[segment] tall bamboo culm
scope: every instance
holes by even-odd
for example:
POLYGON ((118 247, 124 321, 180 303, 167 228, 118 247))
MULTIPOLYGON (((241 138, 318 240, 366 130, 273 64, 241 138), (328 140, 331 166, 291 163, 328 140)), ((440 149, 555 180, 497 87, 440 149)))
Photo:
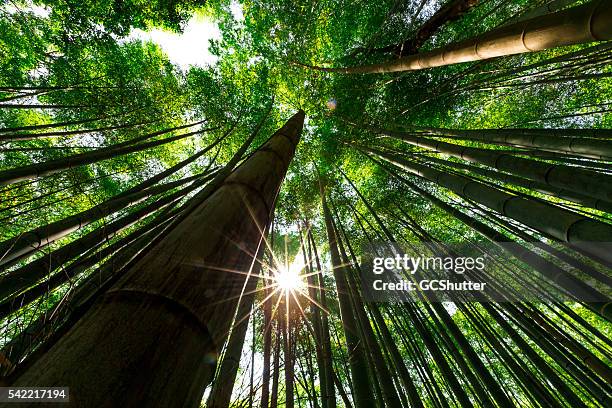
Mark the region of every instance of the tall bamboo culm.
POLYGON ((263 233, 269 223, 278 191, 299 140, 305 114, 300 110, 258 150, 228 177, 210 197, 197 205, 114 285, 57 344, 16 379, 15 385, 67 386, 80 392, 71 395, 72 405, 87 407, 135 406, 164 407, 172 406, 195 407, 200 405, 204 388, 212 380, 217 358, 226 339, 230 323, 226 311, 236 309, 239 296, 245 286, 245 275, 225 271, 229 270, 250 271, 256 261, 253 254, 257 254, 262 243, 263 233))

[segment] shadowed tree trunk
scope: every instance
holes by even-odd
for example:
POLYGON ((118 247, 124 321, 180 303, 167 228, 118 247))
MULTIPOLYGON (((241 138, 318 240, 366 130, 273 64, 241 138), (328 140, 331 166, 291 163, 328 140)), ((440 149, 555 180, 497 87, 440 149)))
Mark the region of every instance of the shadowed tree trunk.
POLYGON ((8 367, 2 367, 5 375, 18 376, 18 373, 12 373, 13 369, 17 369, 19 373, 26 369, 50 348, 78 320, 97 298, 99 293, 125 271, 126 265, 139 255, 162 233, 168 229, 168 225, 172 217, 162 221, 166 214, 162 214, 153 221, 159 225, 146 233, 127 247, 122 248, 89 275, 75 290, 68 300, 64 298, 33 322, 28 325, 19 335, 3 346, 0 352, 6 358, 8 367), (28 355, 26 351, 36 349, 34 353, 28 355), (17 368, 11 362, 19 362, 17 368), (28 356, 22 361, 24 355, 28 356))
MULTIPOLYGON (((327 313, 320 314, 321 320, 321 347, 323 363, 325 368, 322 375, 326 377, 325 381, 321 383, 326 385, 325 389, 321 390, 322 404, 323 408, 336 408, 336 403, 335 382, 337 379, 333 366, 330 336, 329 321, 327 313)), ((322 272, 322 268, 312 230, 308 227, 307 236, 309 243, 309 247, 312 251, 317 272, 315 281, 318 289, 320 304, 325 310, 328 310, 325 284, 322 272)), ((340 387, 339 391, 343 399, 346 399, 343 391, 340 387)))
MULTIPOLYGON (((111 146, 63 158, 2 171, 0 173, 0 185, 5 185, 53 174, 75 167, 93 163, 127 154, 136 152, 170 143, 188 137, 206 132, 218 128, 208 128, 179 135, 163 139, 138 144, 134 144, 135 140, 143 138, 134 139, 119 145, 111 146)), ((151 135, 147 135, 146 138, 151 137, 151 135)))
POLYGON ((364 347, 359 338, 359 333, 356 319, 349 295, 348 284, 346 277, 347 272, 342 263, 337 244, 338 240, 334 231, 333 223, 330 211, 326 202, 325 192, 321 186, 321 196, 323 211, 330 249, 333 272, 336 282, 342 325, 345 333, 349 363, 353 387, 353 400, 357 408, 369 408, 375 406, 376 402, 373 393, 372 385, 368 373, 368 364, 366 359, 364 347))
POLYGON ((385 47, 372 49, 371 52, 380 53, 388 53, 392 52, 399 57, 409 55, 416 54, 424 43, 434 36, 439 30, 444 25, 459 19, 466 13, 478 4, 478 0, 452 0, 445 4, 426 21, 421 26, 413 36, 399 44, 393 44, 385 47))
MULTIPOLYGON (((592 293, 593 289, 583 282, 568 274, 557 266, 534 252, 521 247, 512 245, 502 248, 534 268, 562 287, 566 287, 570 291, 578 292, 587 299, 594 297, 592 293)), ((391 174, 406 184, 413 190, 429 200, 438 207, 452 215, 484 236, 493 243, 506 242, 511 242, 508 238, 490 227, 462 212, 442 201, 430 193, 405 179, 392 170, 384 168, 391 174)), ((593 310, 610 321, 612 318, 612 310, 608 301, 586 302, 586 304, 593 310)), ((597 298, 597 295, 601 300, 602 296, 595 294, 597 298)))
POLYGON ((564 189, 606 201, 612 201, 612 176, 587 169, 555 164, 517 157, 502 150, 485 149, 453 144, 412 135, 409 133, 377 129, 377 132, 402 140, 411 145, 430 150, 441 152, 468 161, 482 164, 501 171, 513 174, 546 184, 552 187, 564 189))
POLYGON ((478 167, 448 160, 444 160, 429 156, 426 161, 429 163, 434 163, 456 169, 466 170, 473 174, 477 174, 495 180, 536 191, 555 197, 560 198, 588 207, 600 210, 606 212, 612 212, 612 202, 605 201, 564 189, 551 186, 544 183, 481 167, 478 167))
POLYGON ((448 189, 461 196, 479 203, 493 210, 531 227, 560 241, 568 242, 585 252, 595 257, 612 263, 612 257, 608 243, 612 241, 612 226, 607 224, 558 207, 535 200, 511 194, 465 177, 447 173, 392 155, 367 148, 360 148, 381 157, 390 162, 413 174, 420 176, 448 189))
POLYGON ((251 271, 263 239, 262 233, 269 223, 279 188, 295 150, 304 121, 304 111, 299 111, 259 149, 227 178, 223 184, 207 199, 197 205, 108 291, 66 335, 17 379, 15 384, 62 385, 79 391, 70 396, 75 406, 147 406, 156 407, 179 406, 199 406, 205 386, 211 381, 221 346, 226 339, 230 323, 226 311, 236 309, 237 297, 245 286, 244 275, 227 271, 251 271))
MULTIPOLYGON (((234 384, 240 363, 240 359, 250 318, 250 312, 253 305, 255 294, 254 290, 257 279, 252 275, 239 304, 236 314, 234 326, 232 329, 219 371, 215 378, 210 395, 207 400, 206 408, 227 408, 230 404, 234 384)), ((254 268, 253 274, 257 275, 260 269, 258 266, 254 268)))
POLYGON ((278 391, 279 385, 280 363, 281 342, 282 342, 280 327, 279 322, 277 317, 276 321, 274 341, 275 341, 274 357, 273 370, 273 375, 271 392, 270 399, 270 408, 277 408, 278 404, 278 391))
POLYGON ((329 68, 297 64, 314 70, 352 74, 384 73, 416 70, 529 52, 538 51, 568 45, 612 39, 612 10, 607 0, 595 0, 583 5, 559 12, 538 17, 495 29, 476 37, 427 52, 401 58, 386 63, 340 68, 329 68))
POLYGON ((511 146, 534 148, 539 150, 566 153, 589 158, 608 160, 612 157, 612 141, 608 139, 612 136, 612 131, 608 129, 488 129, 473 129, 461 130, 434 128, 415 128, 415 130, 442 136, 449 136, 459 139, 480 141, 486 143, 500 144, 511 146))

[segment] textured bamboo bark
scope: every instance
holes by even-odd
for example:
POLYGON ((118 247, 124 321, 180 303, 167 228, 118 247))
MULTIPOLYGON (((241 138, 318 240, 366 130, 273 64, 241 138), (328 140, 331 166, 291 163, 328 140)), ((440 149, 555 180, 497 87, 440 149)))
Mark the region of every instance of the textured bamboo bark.
POLYGON ((602 211, 612 213, 612 202, 601 200, 560 188, 556 188, 546 184, 513 175, 492 170, 447 160, 438 159, 434 157, 428 157, 426 162, 435 163, 453 168, 466 170, 471 173, 480 175, 495 180, 536 191, 579 204, 583 206, 588 207, 602 211))
POLYGON ((612 257, 606 244, 612 242, 612 226, 567 210, 535 200, 513 195, 489 186, 458 175, 450 174, 392 155, 367 148, 361 148, 397 165, 410 173, 420 176, 448 189, 461 196, 470 199, 561 241, 568 242, 585 252, 612 264, 612 257))
POLYGON ((262 232, 268 225, 279 188, 295 150, 304 120, 304 111, 299 111, 257 151, 229 176, 214 193, 194 209, 125 274, 53 348, 16 380, 15 384, 62 385, 78 391, 73 397, 74 406, 117 406, 144 405, 154 407, 179 406, 199 406, 204 388, 212 379, 217 357, 228 333, 227 310, 235 310, 245 280, 244 275, 224 272, 228 270, 250 271, 262 244, 262 232))
POLYGON ((368 375, 368 365, 365 357, 364 346, 359 339, 356 319, 349 296, 348 285, 346 278, 347 271, 343 265, 339 253, 337 244, 338 240, 335 233, 330 211, 327 204, 323 188, 321 188, 321 197, 325 222, 330 250, 333 272, 336 283, 342 324, 346 340, 349 358, 349 363, 353 387, 353 400, 357 408, 369 408, 375 406, 375 401, 373 397, 372 385, 368 375))
MULTIPOLYGON (((24 274, 30 274, 39 268, 38 276, 50 275, 39 283, 16 295, 9 297, 0 304, 0 318, 4 318, 14 311, 26 305, 70 280, 111 255, 121 250, 155 226, 167 222, 167 210, 178 201, 173 199, 162 202, 156 202, 134 215, 128 223, 133 224, 134 220, 139 220, 158 210, 162 209, 161 213, 154 216, 154 219, 145 226, 137 230, 125 237, 93 253, 81 256, 75 261, 67 265, 69 259, 81 248, 94 248, 101 242, 82 242, 72 247, 77 250, 68 254, 60 249, 15 271, 21 280, 25 279, 24 274), (50 274, 61 266, 61 270, 52 275, 50 274)), ((126 223, 122 222, 118 225, 113 223, 102 231, 95 232, 97 236, 105 240, 109 239, 120 230, 125 228, 126 223)), ((84 241, 88 239, 84 237, 84 241)))
POLYGON ((480 141, 486 143, 494 143, 511 146, 534 148, 546 151, 563 152, 588 158, 608 160, 612 157, 612 140, 603 138, 612 138, 612 130, 608 129, 503 129, 476 129, 462 130, 431 128, 414 129, 442 136, 450 136, 460 139, 480 141))
POLYGON ((194 181, 199 178, 206 176, 206 174, 196 175, 150 188, 145 188, 148 181, 144 182, 133 191, 113 197, 101 203, 90 209, 54 222, 23 233, 16 237, 0 243, 0 251, 3 255, 0 261, 1 266, 42 248, 61 238, 111 214, 136 204, 150 197, 166 192, 183 184, 194 181))
POLYGON ((477 148, 453 144, 412 135, 408 133, 383 130, 378 129, 381 133, 404 141, 412 145, 426 149, 438 151, 467 161, 483 164, 490 167, 548 185, 606 201, 612 201, 612 176, 590 170, 554 164, 517 157, 503 151, 477 148))
MULTIPOLYGON (((23 290, 70 260, 96 245, 109 240, 117 234, 145 217, 181 198, 186 194, 202 185, 196 182, 178 191, 160 199, 138 210, 121 217, 107 225, 100 227, 81 237, 20 268, 5 274, 0 280, 0 298, 4 301, 10 296, 23 290)), ((70 278, 69 274, 59 275, 60 281, 70 278)), ((202 183, 208 179, 202 179, 202 183)))
MULTIPOLYGON (((219 371, 214 382, 206 404, 206 408, 226 408, 230 405, 232 393, 240 362, 241 355, 250 319, 250 311, 253 305, 255 295, 254 288, 257 281, 252 275, 238 306, 235 321, 235 325, 232 329, 219 371)), ((258 271, 253 271, 256 276, 258 271)))
POLYGON ((47 161, 42 163, 29 165, 0 172, 0 185, 5 185, 53 174, 72 168, 105 160, 163 145, 192 136, 216 129, 217 128, 209 128, 183 134, 163 139, 137 144, 133 144, 134 140, 126 142, 120 146, 110 146, 64 158, 47 161))
POLYGON ((538 17, 495 29, 470 39, 426 52, 384 63, 361 66, 338 68, 330 68, 311 66, 300 64, 309 68, 327 72, 334 72, 350 74, 386 73, 417 70, 503 56, 537 51, 575 44, 612 39, 612 11, 607 0, 595 0, 583 5, 559 12, 538 17))
POLYGON ((27 354, 25 361, 19 363, 13 373, 14 365, 4 372, 15 378, 41 356, 73 326, 76 322, 106 288, 124 272, 127 265, 144 252, 157 237, 168 229, 170 218, 158 226, 125 248, 121 249, 100 267, 94 271, 78 286, 66 305, 63 301, 59 302, 33 322, 16 337, 4 346, 0 352, 10 361, 19 362, 27 354), (49 327, 48 319, 53 319, 54 324, 49 327), (27 351, 35 349, 34 353, 28 354, 27 351))
MULTIPOLYGON (((502 247, 507 251, 540 272, 561 287, 567 288, 570 292, 574 291, 587 298, 605 298, 600 294, 591 292, 594 290, 583 282, 578 280, 544 258, 532 251, 516 246, 502 247)), ((419 187, 393 172, 389 172, 409 186, 411 189, 430 200, 433 204, 455 217, 485 237, 493 243, 505 242, 509 242, 509 239, 492 228, 473 218, 444 202, 425 190, 419 187)), ((595 302, 585 302, 592 310, 611 321, 612 319, 612 309, 609 302, 605 301, 595 302)))

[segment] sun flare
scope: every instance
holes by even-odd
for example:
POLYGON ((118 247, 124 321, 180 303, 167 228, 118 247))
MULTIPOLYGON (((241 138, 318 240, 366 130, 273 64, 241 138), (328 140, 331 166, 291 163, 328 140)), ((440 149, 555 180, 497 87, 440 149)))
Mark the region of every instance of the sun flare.
POLYGON ((279 289, 286 291, 294 291, 299 290, 304 287, 305 284, 301 273, 304 267, 304 260, 300 257, 296 257, 292 263, 279 268, 276 273, 275 282, 279 289))

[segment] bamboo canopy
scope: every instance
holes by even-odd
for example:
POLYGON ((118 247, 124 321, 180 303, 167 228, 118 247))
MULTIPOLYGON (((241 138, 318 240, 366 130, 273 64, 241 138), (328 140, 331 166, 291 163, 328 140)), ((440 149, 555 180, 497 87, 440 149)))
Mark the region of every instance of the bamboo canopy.
POLYGON ((499 57, 542 50, 587 42, 612 40, 612 13, 607 0, 595 0, 582 5, 554 13, 536 17, 495 29, 470 39, 425 52, 403 57, 390 62, 342 68, 320 67, 297 63, 308 68, 326 72, 349 74, 389 73, 418 70, 499 57))

